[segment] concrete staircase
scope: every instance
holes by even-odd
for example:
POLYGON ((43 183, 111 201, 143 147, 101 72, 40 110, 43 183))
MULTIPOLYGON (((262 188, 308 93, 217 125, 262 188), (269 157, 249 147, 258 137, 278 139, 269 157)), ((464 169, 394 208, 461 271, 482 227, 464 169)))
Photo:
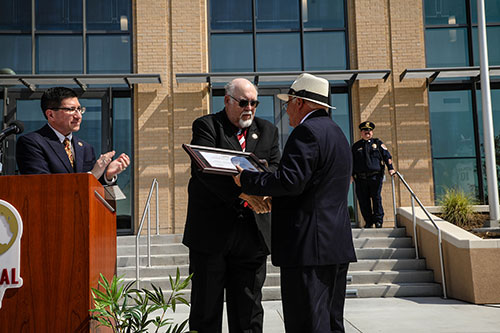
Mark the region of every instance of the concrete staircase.
MULTIPOLYGON (((425 269, 425 259, 415 259, 415 251, 413 247, 411 238, 405 236, 405 230, 401 228, 394 229, 384 228, 380 229, 353 229, 353 238, 359 262, 350 264, 348 276, 347 297, 432 296, 442 296, 441 285, 433 282, 433 272, 425 269)), ((180 270, 180 274, 184 277, 188 275, 188 249, 181 243, 182 235, 152 236, 151 257, 151 267, 146 267, 147 259, 146 238, 141 236, 140 247, 140 265, 141 287, 147 287, 152 283, 164 290, 170 289, 168 275, 175 277, 177 266, 180 270)), ((135 236, 119 236, 118 241, 118 252, 117 263, 119 276, 124 275, 126 282, 135 280, 135 236)), ((279 268, 273 266, 268 258, 267 276, 263 290, 263 300, 280 300, 279 277, 279 268)), ((189 289, 185 293, 189 299, 189 289)))

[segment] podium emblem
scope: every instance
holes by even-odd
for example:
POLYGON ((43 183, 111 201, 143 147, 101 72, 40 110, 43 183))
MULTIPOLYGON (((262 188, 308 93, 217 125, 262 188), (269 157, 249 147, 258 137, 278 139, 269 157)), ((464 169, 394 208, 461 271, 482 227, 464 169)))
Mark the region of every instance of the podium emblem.
POLYGON ((21 288, 23 280, 20 275, 20 259, 21 239, 23 228, 22 221, 20 215, 13 205, 3 200, 0 200, 0 308, 5 291, 9 288, 21 288))

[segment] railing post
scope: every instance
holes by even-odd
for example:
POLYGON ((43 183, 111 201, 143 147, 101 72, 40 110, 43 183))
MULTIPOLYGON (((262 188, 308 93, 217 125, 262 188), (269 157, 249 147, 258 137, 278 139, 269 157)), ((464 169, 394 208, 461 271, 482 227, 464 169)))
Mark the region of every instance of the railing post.
POLYGON ((139 239, 137 236, 135 241, 136 243, 136 280, 136 288, 138 289, 140 288, 140 284, 139 267, 139 239))
POLYGON ((148 261, 147 266, 150 267, 151 267, 151 246, 150 242, 151 234, 151 220, 150 203, 148 203, 147 222, 147 253, 148 261))
POLYGON ((413 229, 414 239, 414 243, 416 254, 416 259, 419 259, 418 242, 417 238, 416 223, 415 201, 415 200, 412 194, 411 197, 412 211, 413 229))
POLYGON ((396 228, 398 227, 397 222, 397 213, 396 204, 395 187, 394 178, 393 176, 389 176, 391 177, 392 189, 393 208, 394 216, 394 228, 396 228))
POLYGON ((156 180, 155 184, 156 198, 156 235, 160 235, 159 226, 159 194, 158 183, 156 180))
POLYGON ((443 292, 443 296, 446 300, 447 299, 446 276, 445 278, 444 267, 444 263, 442 249, 442 240, 441 229, 438 228, 438 234, 439 252, 440 258, 441 272, 442 280, 443 292))

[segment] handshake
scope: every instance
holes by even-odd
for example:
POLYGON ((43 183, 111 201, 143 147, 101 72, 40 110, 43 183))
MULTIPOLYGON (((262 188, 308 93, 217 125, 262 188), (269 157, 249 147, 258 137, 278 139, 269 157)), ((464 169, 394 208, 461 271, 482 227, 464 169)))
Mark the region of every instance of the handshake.
MULTIPOLYGON (((272 204, 272 198, 269 196, 263 196, 249 195, 242 192, 239 197, 244 200, 249 204, 249 208, 251 208, 255 213, 259 214, 263 214, 271 212, 272 204)), ((240 177, 243 170, 238 164, 236 167, 240 174, 233 176, 234 181, 238 187, 241 187, 240 177)))

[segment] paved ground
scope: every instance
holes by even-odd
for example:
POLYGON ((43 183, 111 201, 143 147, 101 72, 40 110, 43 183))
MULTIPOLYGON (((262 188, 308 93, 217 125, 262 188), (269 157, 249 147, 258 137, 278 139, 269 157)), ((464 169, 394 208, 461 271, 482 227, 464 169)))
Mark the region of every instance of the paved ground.
MULTIPOLYGON (((403 333, 419 332, 434 333, 473 333, 500 332, 500 305, 476 305, 449 299, 445 300, 437 297, 414 297, 410 298, 371 298, 347 299, 345 310, 345 324, 347 333, 366 333, 379 332, 388 333, 392 332, 403 333)), ((281 301, 267 301, 263 303, 265 308, 264 327, 264 332, 273 333, 279 333, 284 332, 281 305, 281 301)), ((188 318, 189 310, 187 306, 177 307, 177 312, 172 316, 176 323, 188 318)), ((227 331, 224 318, 223 333, 227 331)))

